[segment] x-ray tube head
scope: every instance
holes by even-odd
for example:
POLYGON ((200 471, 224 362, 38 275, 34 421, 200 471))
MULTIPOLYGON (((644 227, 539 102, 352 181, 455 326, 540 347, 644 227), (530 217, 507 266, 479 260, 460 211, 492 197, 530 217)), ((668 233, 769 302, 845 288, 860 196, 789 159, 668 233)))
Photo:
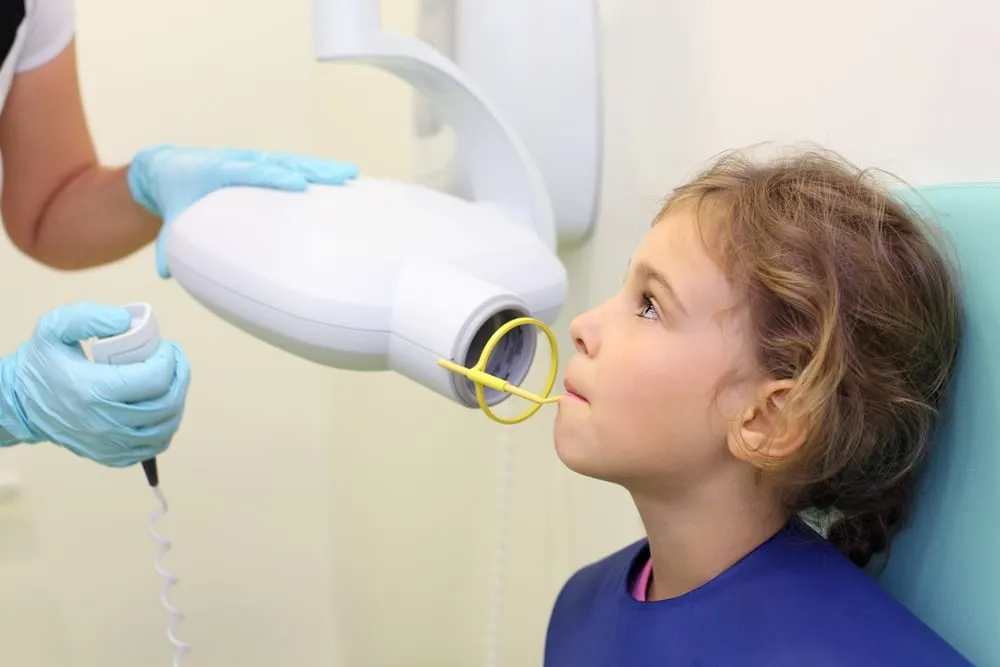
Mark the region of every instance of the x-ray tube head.
POLYGON ((336 65, 374 67, 411 85, 454 133, 457 186, 452 194, 413 184, 363 177, 341 186, 311 186, 302 193, 231 186, 205 196, 172 220, 166 239, 167 264, 175 280, 208 309, 248 333, 303 358, 341 369, 395 371, 463 405, 480 407, 476 386, 460 372, 476 364, 485 346, 495 344, 486 371, 508 382, 483 391, 485 403, 496 404, 526 377, 537 348, 537 331, 516 327, 497 343, 491 336, 513 320, 529 317, 551 325, 566 299, 566 272, 557 250, 587 240, 596 218, 601 139, 596 0, 557 2, 471 3, 454 14, 455 61, 418 39, 382 29, 378 0, 314 0, 315 57, 336 65), (498 51, 488 45, 523 40, 525 48, 498 51), (566 85, 551 86, 553 75, 566 85))
MULTIPOLYGON (((438 365, 441 358, 469 367, 475 363, 489 337, 505 322, 528 315, 550 323, 559 315, 566 295, 566 271, 560 260, 532 230, 510 217, 503 208, 404 183, 361 178, 342 186, 312 186, 302 193, 237 187, 215 191, 194 204, 172 222, 165 249, 171 274, 196 300, 224 319, 260 339, 303 358, 333 367, 358 370, 393 370, 461 404, 476 407, 475 388, 470 381, 438 365)), ((491 373, 519 385, 530 370, 537 346, 537 333, 530 329, 515 329, 505 336, 489 359, 491 373)), ((486 389, 487 402, 493 406, 507 395, 486 389)))

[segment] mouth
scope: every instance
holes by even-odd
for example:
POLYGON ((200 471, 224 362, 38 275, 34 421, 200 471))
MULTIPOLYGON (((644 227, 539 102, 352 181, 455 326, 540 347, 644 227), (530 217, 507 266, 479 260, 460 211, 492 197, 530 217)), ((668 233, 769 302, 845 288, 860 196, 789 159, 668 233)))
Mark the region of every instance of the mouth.
POLYGON ((564 380, 564 384, 563 382, 566 397, 572 400, 576 400, 584 402, 588 402, 582 395, 577 392, 575 388, 568 380, 564 380))

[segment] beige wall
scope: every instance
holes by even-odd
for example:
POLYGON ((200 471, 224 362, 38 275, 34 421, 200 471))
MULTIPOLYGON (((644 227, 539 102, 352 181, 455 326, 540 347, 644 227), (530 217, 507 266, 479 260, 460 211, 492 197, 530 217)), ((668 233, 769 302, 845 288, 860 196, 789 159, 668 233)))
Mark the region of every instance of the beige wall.
MULTIPOLYGON (((180 435, 160 466, 172 508, 162 530, 176 542, 166 564, 182 578, 171 597, 189 615, 177 632, 195 646, 185 666, 466 667, 482 663, 498 535, 497 492, 502 448, 511 446, 512 478, 500 665, 538 665, 552 596, 571 570, 634 539, 639 527, 622 491, 573 476, 561 469, 550 446, 551 410, 509 431, 394 376, 353 374, 320 368, 270 349, 208 315, 175 284, 157 279, 150 251, 121 264, 86 274, 63 275, 37 267, 3 244, 0 254, 0 301, 5 307, 0 349, 12 350, 43 310, 77 299, 153 302, 165 334, 183 342, 195 368, 189 412, 180 435)), ((715 151, 769 139, 807 139, 827 143, 863 163, 881 163, 914 182, 996 175, 998 97, 990 67, 1000 59, 990 20, 947 10, 945 0, 846 1, 827 6, 788 0, 603 1, 607 137, 601 225, 590 245, 566 258, 573 286, 567 316, 611 294, 660 197, 715 151)), ((311 2, 251 0, 177 0, 156 3, 92 0, 80 3, 80 58, 87 108, 103 158, 121 162, 153 141, 303 151, 356 160, 368 174, 406 178, 411 174, 410 95, 403 85, 379 73, 320 66, 312 61, 311 2)), ((4 664, 40 667, 128 667, 171 663, 145 519, 155 505, 139 471, 103 470, 48 446, 0 451, 0 469, 24 476, 24 498, 0 507, 0 651, 4 664)), ((384 19, 397 30, 413 30, 413 0, 383 0, 384 19)))

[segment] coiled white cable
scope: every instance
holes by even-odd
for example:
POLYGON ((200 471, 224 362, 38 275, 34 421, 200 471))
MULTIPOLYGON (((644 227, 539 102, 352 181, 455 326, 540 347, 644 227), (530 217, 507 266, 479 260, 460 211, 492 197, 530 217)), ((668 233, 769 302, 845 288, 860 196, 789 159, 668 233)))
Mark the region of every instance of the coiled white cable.
POLYGON ((172 617, 168 627, 167 635, 169 641, 176 649, 172 667, 179 667, 181 659, 190 651, 190 645, 176 638, 174 634, 174 628, 178 622, 184 618, 183 614, 167 600, 167 592, 178 583, 178 578, 166 570, 161 563, 162 559, 172 547, 171 541, 157 533, 153 526, 155 522, 162 518, 167 512, 168 507, 166 499, 162 491, 158 486, 153 486, 153 491, 160 503, 160 508, 150 516, 148 527, 149 534, 160 546, 155 557, 154 566, 157 573, 165 582, 161 593, 160 600, 162 605, 172 617))

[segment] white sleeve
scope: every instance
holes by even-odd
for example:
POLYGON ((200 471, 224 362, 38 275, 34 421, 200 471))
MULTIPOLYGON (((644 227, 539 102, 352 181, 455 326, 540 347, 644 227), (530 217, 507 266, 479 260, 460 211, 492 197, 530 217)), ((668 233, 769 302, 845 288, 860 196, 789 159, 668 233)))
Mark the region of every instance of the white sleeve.
POLYGON ((16 65, 16 72, 20 73, 40 66, 52 60, 66 49, 73 37, 76 25, 76 15, 75 0, 26 0, 25 39, 22 51, 16 65))

